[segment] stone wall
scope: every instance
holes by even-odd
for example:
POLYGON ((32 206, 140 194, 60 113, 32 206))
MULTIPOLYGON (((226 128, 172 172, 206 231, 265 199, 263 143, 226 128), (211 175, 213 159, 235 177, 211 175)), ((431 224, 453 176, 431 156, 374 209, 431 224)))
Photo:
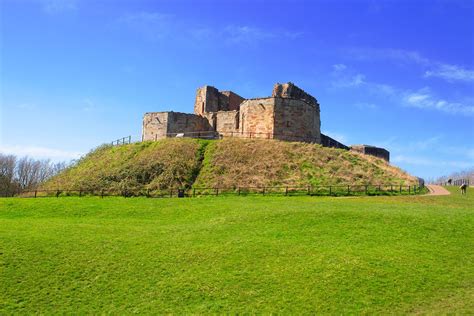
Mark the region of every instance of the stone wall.
POLYGON ((261 99, 249 99, 244 101, 240 106, 240 130, 242 137, 263 138, 273 138, 274 126, 274 118, 275 98, 263 98, 261 99))
POLYGON ((215 129, 220 135, 225 136, 236 136, 239 131, 239 111, 220 111, 216 113, 216 125, 215 129))
POLYGON ((296 141, 303 141, 319 143, 321 142, 320 128, 320 118, 319 107, 308 103, 306 101, 286 98, 275 98, 274 121, 274 138, 283 140, 296 141))
POLYGON ((388 162, 390 158, 390 153, 386 149, 368 145, 353 145, 349 148, 353 151, 359 152, 367 155, 371 155, 385 160, 388 162))
POLYGON ((143 129, 142 140, 155 140, 170 137, 175 137, 175 134, 187 133, 190 137, 194 132, 213 131, 213 129, 206 118, 197 115, 177 112, 155 112, 153 113, 146 113, 143 120, 143 129))
POLYGON ((321 133, 321 145, 325 147, 329 147, 343 149, 348 150, 351 149, 347 146, 330 137, 326 135, 321 133))
POLYGON ((272 97, 286 98, 290 98, 295 99, 304 100, 311 104, 319 106, 317 100, 312 96, 307 93, 303 90, 293 84, 290 82, 285 84, 278 84, 280 83, 275 84, 272 93, 272 97))
POLYGON ((194 107, 194 113, 198 115, 203 115, 206 113, 222 111, 229 111, 238 110, 240 103, 244 101, 244 99, 235 93, 231 91, 220 91, 214 87, 210 86, 205 86, 197 89, 195 102, 194 107))
POLYGON ((142 133, 142 141, 162 139, 166 137, 168 125, 168 112, 155 112, 151 113, 145 113, 143 120, 142 133))

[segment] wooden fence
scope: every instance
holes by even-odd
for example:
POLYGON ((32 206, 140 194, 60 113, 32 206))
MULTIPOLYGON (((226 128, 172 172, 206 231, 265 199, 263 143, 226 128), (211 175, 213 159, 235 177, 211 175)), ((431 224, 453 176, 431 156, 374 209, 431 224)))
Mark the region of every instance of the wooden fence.
POLYGON ((422 186, 413 185, 399 185, 393 184, 386 185, 329 185, 307 186, 285 186, 253 187, 234 187, 230 188, 214 187, 174 188, 159 190, 135 190, 131 189, 113 190, 98 189, 92 190, 87 189, 65 190, 58 189, 54 190, 25 190, 13 192, 6 192, 0 193, 0 196, 7 197, 29 197, 33 198, 46 197, 52 197, 75 196, 79 197, 90 196, 94 196, 105 197, 109 196, 138 197, 159 198, 213 196, 224 196, 228 195, 239 196, 255 195, 270 196, 299 196, 303 195, 314 196, 361 196, 365 195, 369 196, 382 195, 413 195, 423 193, 424 191, 422 186))

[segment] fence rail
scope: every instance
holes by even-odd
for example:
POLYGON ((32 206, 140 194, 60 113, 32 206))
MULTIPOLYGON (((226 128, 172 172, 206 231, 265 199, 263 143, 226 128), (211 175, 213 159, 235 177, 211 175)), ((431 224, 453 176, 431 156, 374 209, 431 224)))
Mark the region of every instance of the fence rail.
POLYGON ((270 186, 238 187, 225 188, 223 187, 198 187, 183 189, 185 188, 172 188, 160 190, 154 190, 144 189, 140 190, 126 189, 117 190, 95 189, 85 189, 63 190, 59 189, 51 190, 22 190, 14 192, 1 192, 0 196, 5 197, 29 197, 33 198, 48 197, 79 196, 77 197, 92 196, 106 197, 111 196, 134 197, 147 197, 151 198, 178 197, 219 196, 231 195, 240 196, 253 195, 296 196, 300 195, 317 196, 361 196, 365 195, 369 196, 376 195, 415 195, 423 192, 423 186, 409 185, 383 184, 385 185, 329 185, 307 186, 270 186))
POLYGON ((124 137, 111 142, 112 147, 113 146, 116 146, 128 144, 131 144, 131 136, 126 136, 128 137, 124 137))
POLYGON ((459 186, 465 184, 468 186, 470 185, 470 179, 460 178, 462 179, 450 179, 444 182, 440 183, 438 183, 439 185, 452 186, 459 186))

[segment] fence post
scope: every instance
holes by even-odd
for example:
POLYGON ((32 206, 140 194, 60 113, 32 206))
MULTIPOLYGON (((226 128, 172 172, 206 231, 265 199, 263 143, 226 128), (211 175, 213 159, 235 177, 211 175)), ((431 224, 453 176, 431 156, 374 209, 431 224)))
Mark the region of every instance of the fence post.
POLYGON ((393 185, 390 186, 390 191, 393 192, 393 185))
POLYGON ((239 197, 241 193, 241 190, 239 186, 238 188, 238 193, 239 197))
POLYGON ((408 189, 408 193, 411 194, 411 187, 409 184, 408 189))
POLYGON ((37 190, 35 190, 35 194, 34 196, 36 199, 37 195, 37 190))
POLYGON ((57 199, 59 197, 60 193, 59 189, 58 191, 57 189, 56 195, 57 199))
POLYGON ((329 186, 329 194, 331 197, 332 193, 332 186, 329 186))
POLYGON ((348 185, 347 195, 350 195, 350 185, 348 185))
POLYGON ((220 195, 219 194, 219 190, 218 187, 215 188, 216 196, 220 195))
POLYGON ((365 195, 368 195, 368 185, 365 185, 365 195))
POLYGON ((402 185, 400 185, 399 192, 401 195, 402 191, 402 185))
POLYGON ((286 186, 285 192, 285 196, 289 195, 288 194, 288 186, 286 186))
POLYGON ((196 189, 194 187, 193 189, 193 197, 195 197, 195 193, 196 189))
POLYGON ((127 143, 131 144, 131 134, 129 137, 129 142, 127 143))
POLYGON ((262 195, 265 195, 265 186, 264 186, 262 191, 262 195))
POLYGON ((311 195, 311 186, 308 185, 307 190, 307 194, 310 195, 311 195))

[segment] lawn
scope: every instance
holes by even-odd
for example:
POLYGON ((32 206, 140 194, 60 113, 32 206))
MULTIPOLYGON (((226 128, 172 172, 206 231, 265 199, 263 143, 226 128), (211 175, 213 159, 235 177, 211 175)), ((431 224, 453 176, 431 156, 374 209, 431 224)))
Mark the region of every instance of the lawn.
POLYGON ((446 196, 351 197, 345 198, 315 197, 265 197, 261 196, 172 199, 73 197, 27 199, 15 198, 0 199, 0 314, 23 313, 61 314, 66 313, 255 313, 404 313, 474 313, 474 189, 465 196, 456 195, 446 196))

